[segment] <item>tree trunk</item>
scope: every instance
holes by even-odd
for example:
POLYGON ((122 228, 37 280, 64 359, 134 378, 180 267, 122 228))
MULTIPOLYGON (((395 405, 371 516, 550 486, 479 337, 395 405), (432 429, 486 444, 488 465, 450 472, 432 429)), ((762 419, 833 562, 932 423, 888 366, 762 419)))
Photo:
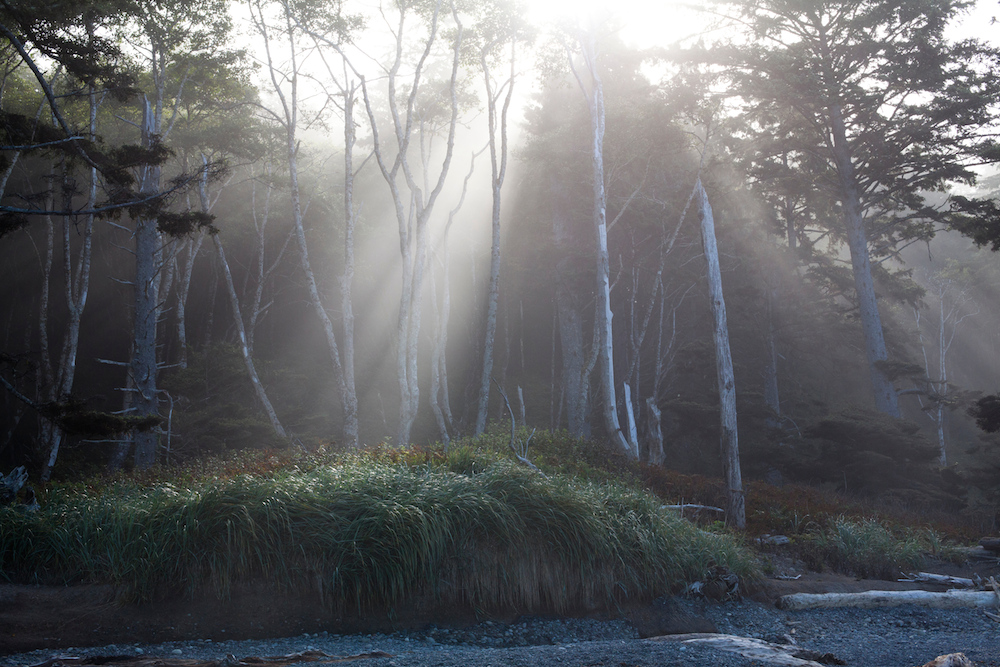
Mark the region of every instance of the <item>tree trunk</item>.
POLYGON ((647 424, 646 429, 648 441, 647 446, 647 462, 652 465, 664 466, 665 460, 664 444, 661 423, 661 413, 653 396, 646 399, 646 416, 647 424))
MULTIPOLYGON (((343 411, 343 437, 347 446, 356 446, 358 437, 356 400, 352 403, 353 392, 348 388, 339 346, 334 326, 322 301, 315 274, 310 262, 307 241, 305 236, 297 164, 299 141, 297 134, 298 112, 298 76, 300 71, 299 54, 295 35, 297 28, 292 6, 286 3, 283 7, 284 15, 284 34, 287 39, 290 72, 280 72, 271 55, 269 29, 262 15, 252 17, 265 43, 268 72, 275 92, 281 105, 285 135, 294 235, 298 244, 301 266, 306 279, 306 285, 311 305, 319 320, 324 333, 328 352, 343 411), (287 95, 283 84, 287 80, 289 87, 287 95)), ((344 291, 342 282, 342 300, 350 295, 350 286, 344 291)), ((353 172, 346 176, 352 178, 353 172)))
POLYGON ((626 382, 623 386, 624 390, 624 400, 627 419, 628 435, 628 441, 634 457, 639 459, 639 450, 638 435, 630 385, 626 382))
POLYGON ((778 361, 774 317, 774 305, 776 289, 767 284, 766 288, 766 303, 765 310, 766 324, 765 343, 764 396, 765 402, 773 414, 768 416, 767 421, 768 426, 775 428, 780 425, 781 411, 778 378, 778 361))
POLYGON ((833 152, 843 193, 843 213, 865 345, 876 409, 894 417, 900 417, 897 392, 892 382, 879 366, 879 362, 885 362, 888 358, 883 329, 877 304, 868 246, 866 225, 840 106, 835 101, 830 108, 833 137, 833 152))
MULTIPOLYGON (((553 236, 559 257, 556 266, 555 307, 557 317, 561 370, 562 395, 566 407, 568 432, 574 439, 588 436, 587 410, 589 377, 585 375, 583 332, 583 322, 574 288, 575 265, 572 243, 575 234, 567 215, 567 198, 556 182, 551 185, 553 191, 555 204, 552 211, 553 236)), ((561 419, 556 422, 556 427, 561 426, 561 419)))
POLYGON ((485 429, 488 411, 498 304, 501 257, 501 191, 505 177, 507 160, 507 115, 513 92, 515 72, 514 43, 512 39, 510 63, 511 67, 506 96, 499 119, 500 146, 498 152, 497 141, 498 122, 497 113, 497 96, 494 92, 485 50, 481 54, 481 65, 484 76, 487 96, 489 141, 492 172, 491 251, 490 276, 478 404, 474 435, 481 435, 485 429))
POLYGON ((239 298, 234 285, 230 269, 218 233, 212 237, 223 272, 231 305, 233 317, 240 344, 240 350, 250 379, 256 394, 277 436, 283 439, 289 437, 281 424, 262 384, 257 373, 253 359, 248 347, 245 327, 239 303, 239 298))
POLYGON ((614 344, 611 303, 610 266, 608 250, 606 212, 606 199, 604 179, 603 145, 605 129, 605 111, 602 82, 599 75, 596 60, 596 38, 593 31, 581 43, 592 81, 592 89, 588 95, 592 133, 591 152, 593 187, 593 218, 596 240, 596 325, 598 332, 598 384, 600 388, 602 417, 608 436, 619 449, 632 458, 636 455, 621 429, 618 416, 614 372, 614 344))
MULTIPOLYGON (((158 414, 156 335, 159 311, 159 271, 161 242, 156 218, 140 217, 135 222, 135 248, 136 266, 134 295, 133 349, 131 367, 131 375, 134 383, 133 414, 140 417, 154 416, 158 414)), ((158 437, 154 429, 134 433, 134 464, 137 469, 147 469, 155 463, 158 437)), ((142 169, 140 196, 152 196, 159 190, 160 166, 147 166, 142 169)), ((152 148, 155 132, 154 117, 148 101, 144 101, 142 143, 145 148, 152 148)))
POLYGON ((717 377, 720 405, 721 453, 727 493, 727 523, 739 529, 745 529, 745 501, 742 482, 738 438, 735 381, 730 347, 725 304, 722 286, 722 279, 715 233, 713 213, 705 190, 699 178, 696 186, 700 209, 702 243, 707 265, 708 282, 714 326, 713 338, 715 349, 717 377))
POLYGON ((345 152, 344 165, 344 204, 345 226, 344 249, 344 268, 340 279, 341 297, 343 347, 342 378, 341 387, 344 416, 344 434, 345 444, 350 447, 357 447, 359 443, 358 406, 354 369, 355 363, 353 293, 355 263, 354 256, 354 233, 356 222, 356 213, 353 201, 354 175, 353 164, 353 150, 356 140, 354 118, 354 107, 356 87, 349 86, 344 92, 345 152))

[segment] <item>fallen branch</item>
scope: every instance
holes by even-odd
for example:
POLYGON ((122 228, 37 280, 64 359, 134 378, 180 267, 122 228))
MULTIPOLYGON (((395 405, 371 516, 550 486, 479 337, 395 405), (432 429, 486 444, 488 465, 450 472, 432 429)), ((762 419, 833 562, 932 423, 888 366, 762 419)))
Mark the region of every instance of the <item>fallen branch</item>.
POLYGON ((976 582, 971 579, 931 573, 920 572, 906 574, 904 578, 897 580, 903 582, 930 583, 966 588, 977 588, 976 582))
POLYGON ((724 513, 724 509, 712 506, 693 504, 679 504, 677 505, 662 505, 660 509, 674 509, 682 512, 686 509, 691 509, 699 511, 703 510, 724 513))
POLYGON ((943 609, 997 607, 997 594, 992 591, 985 592, 956 590, 944 592, 914 591, 869 591, 857 593, 835 593, 813 594, 802 593, 783 596, 778 600, 777 605, 780 609, 797 610, 820 608, 883 608, 911 604, 927 607, 943 609))
POLYGON ((720 634, 690 633, 688 634, 668 635, 650 638, 644 641, 667 642, 676 642, 688 645, 697 645, 731 653, 735 653, 749 659, 783 667, 821 667, 832 664, 846 664, 831 654, 821 654, 790 644, 774 644, 759 639, 720 634))

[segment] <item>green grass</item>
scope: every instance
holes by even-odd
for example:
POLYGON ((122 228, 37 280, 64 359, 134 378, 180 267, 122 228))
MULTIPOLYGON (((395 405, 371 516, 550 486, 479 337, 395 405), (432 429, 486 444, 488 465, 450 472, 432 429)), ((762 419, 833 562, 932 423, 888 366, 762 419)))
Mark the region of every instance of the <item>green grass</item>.
POLYGON ((816 552, 813 556, 837 570, 844 571, 860 577, 893 580, 903 572, 915 571, 923 562, 925 553, 931 549, 937 537, 928 531, 898 536, 882 523, 874 519, 852 520, 841 517, 832 522, 826 529, 817 530, 809 536, 807 550, 816 552))
POLYGON ((718 563, 749 579, 756 575, 753 557, 731 538, 708 533, 659 509, 658 498, 622 484, 579 480, 563 475, 543 476, 503 460, 498 453, 479 453, 461 446, 449 455, 412 451, 355 456, 221 478, 187 476, 183 488, 149 475, 142 481, 122 479, 102 485, 78 485, 48 491, 39 513, 0 509, 0 572, 12 580, 52 582, 113 582, 125 600, 146 600, 177 592, 193 593, 207 587, 224 596, 239 582, 264 580, 291 591, 315 590, 319 582, 329 603, 340 607, 381 608, 416 593, 433 593, 443 601, 469 604, 481 610, 566 611, 582 607, 607 606, 624 598, 647 598, 675 591, 718 563))

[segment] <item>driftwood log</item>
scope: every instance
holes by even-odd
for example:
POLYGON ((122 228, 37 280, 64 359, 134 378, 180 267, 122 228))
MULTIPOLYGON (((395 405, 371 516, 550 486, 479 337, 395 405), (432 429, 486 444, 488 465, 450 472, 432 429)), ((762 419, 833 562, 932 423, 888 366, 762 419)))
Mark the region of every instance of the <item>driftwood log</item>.
POLYGON ((697 645, 721 651, 738 654, 748 659, 782 667, 822 667, 833 664, 846 664, 831 654, 821 654, 790 644, 776 644, 757 639, 721 634, 690 633, 649 638, 645 641, 684 643, 688 645, 697 645))
POLYGON ((817 608, 884 608, 910 604, 942 609, 995 607, 998 603, 998 595, 992 591, 956 591, 942 592, 916 591, 869 591, 857 593, 835 593, 813 594, 801 593, 783 596, 778 601, 777 606, 782 609, 791 610, 799 610, 817 608))

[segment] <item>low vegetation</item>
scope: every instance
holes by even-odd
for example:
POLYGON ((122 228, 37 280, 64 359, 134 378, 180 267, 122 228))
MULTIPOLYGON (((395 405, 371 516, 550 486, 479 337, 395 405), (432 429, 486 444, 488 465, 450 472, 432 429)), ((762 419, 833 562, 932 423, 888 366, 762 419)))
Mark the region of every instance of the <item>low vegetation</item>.
POLYGON ((42 510, 0 509, 0 573, 9 580, 44 583, 103 582, 115 584, 124 600, 147 600, 171 594, 211 591, 224 596, 242 582, 265 581, 287 591, 318 591, 333 606, 363 610, 385 609, 415 594, 483 610, 565 611, 608 607, 621 600, 647 598, 677 591, 718 564, 751 581, 758 576, 758 561, 747 546, 764 532, 791 536, 791 552, 818 570, 827 567, 861 576, 890 578, 918 567, 926 553, 943 554, 949 539, 925 524, 907 522, 905 513, 880 513, 862 503, 806 487, 749 486, 749 528, 743 536, 727 532, 714 513, 683 518, 662 505, 679 501, 715 505, 721 493, 717 480, 671 472, 630 462, 597 444, 550 433, 535 434, 529 456, 543 473, 510 462, 505 430, 459 442, 446 452, 442 447, 380 448, 354 453, 248 450, 222 458, 193 459, 181 465, 51 485, 42 495, 42 510))
POLYGON ((428 593, 480 609, 565 610, 608 606, 618 599, 666 594, 702 576, 709 565, 723 565, 747 578, 755 574, 752 556, 728 537, 709 533, 662 510, 655 497, 618 483, 581 481, 565 475, 544 476, 491 455, 460 447, 447 456, 403 450, 328 459, 308 458, 276 470, 219 477, 191 476, 183 485, 160 480, 121 479, 106 484, 52 489, 36 514, 6 509, 0 521, 0 569, 11 578, 49 582, 110 581, 117 585, 125 598, 143 600, 179 590, 190 592, 209 586, 223 596, 238 582, 265 579, 288 590, 321 589, 334 605, 371 609, 390 605, 413 593, 428 593))

